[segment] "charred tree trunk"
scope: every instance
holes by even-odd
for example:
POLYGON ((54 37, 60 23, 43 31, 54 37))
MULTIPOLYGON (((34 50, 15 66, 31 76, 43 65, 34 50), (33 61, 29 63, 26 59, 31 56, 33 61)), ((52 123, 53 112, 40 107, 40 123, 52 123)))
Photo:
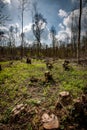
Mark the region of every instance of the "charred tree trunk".
POLYGON ((79 19, 78 32, 78 37, 77 50, 77 63, 79 63, 80 57, 80 50, 81 52, 80 48, 81 44, 80 46, 81 33, 81 22, 82 10, 82 0, 80 0, 79 15, 79 19))

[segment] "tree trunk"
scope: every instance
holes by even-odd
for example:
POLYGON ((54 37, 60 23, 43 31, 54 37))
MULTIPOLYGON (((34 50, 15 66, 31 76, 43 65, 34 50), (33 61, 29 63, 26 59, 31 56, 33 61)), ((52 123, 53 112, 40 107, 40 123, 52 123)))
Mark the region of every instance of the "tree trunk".
POLYGON ((81 22, 82 10, 82 0, 80 0, 80 4, 79 13, 79 19, 78 32, 78 37, 77 50, 77 63, 79 63, 80 57, 80 50, 81 52, 80 48, 81 44, 80 46, 81 33, 81 22))

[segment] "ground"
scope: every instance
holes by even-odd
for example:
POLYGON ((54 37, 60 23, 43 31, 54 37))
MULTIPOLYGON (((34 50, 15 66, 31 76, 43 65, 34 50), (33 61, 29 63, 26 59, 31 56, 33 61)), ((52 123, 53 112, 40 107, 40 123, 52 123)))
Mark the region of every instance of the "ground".
MULTIPOLYGON (((59 130, 71 130, 71 128, 67 128, 66 125, 68 121, 67 117, 68 117, 67 113, 64 110, 69 111, 69 109, 71 110, 73 104, 71 103, 70 102, 69 106, 65 107, 59 112, 60 111, 56 108, 57 100, 58 102, 59 93, 62 91, 69 91, 72 97, 72 99, 76 99, 82 95, 83 94, 83 90, 87 87, 87 67, 84 67, 75 63, 70 63, 69 68, 71 69, 67 71, 65 71, 62 65, 64 61, 59 59, 57 60, 50 59, 51 64, 52 63, 53 67, 51 70, 48 70, 46 66, 46 60, 40 60, 32 59, 31 64, 26 63, 26 59, 22 59, 21 61, 14 61, 0 62, 2 69, 0 72, 0 127, 1 125, 0 130, 17 130, 15 129, 22 130, 43 130, 43 126, 42 124, 41 117, 44 112, 50 113, 54 113, 55 115, 59 117, 60 122, 60 126, 59 130), (21 114, 17 119, 13 119, 13 121, 12 122, 11 113, 13 108, 19 104, 27 104, 27 112, 21 114), (53 80, 49 81, 46 81, 45 77, 45 73, 46 71, 50 71, 50 73, 52 76, 53 80)), ((80 127, 79 130, 82 129, 80 130, 84 129, 80 127)), ((86 130, 85 127, 84 130, 86 130)))

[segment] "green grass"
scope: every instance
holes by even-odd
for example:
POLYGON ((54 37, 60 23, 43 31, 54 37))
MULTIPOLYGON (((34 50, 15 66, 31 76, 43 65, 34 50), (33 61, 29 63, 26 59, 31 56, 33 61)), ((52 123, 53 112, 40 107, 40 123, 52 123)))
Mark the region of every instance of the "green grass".
MULTIPOLYGON (((6 114, 7 111, 13 108, 17 101, 22 97, 23 97, 20 103, 26 103, 33 106, 38 104, 38 102, 39 100, 43 108, 47 106, 53 107, 53 102, 55 105, 56 100, 58 99, 58 95, 60 91, 70 91, 73 96, 76 97, 81 94, 84 87, 87 86, 87 68, 84 68, 80 66, 72 66, 72 64, 70 65, 74 68, 69 71, 64 71, 62 67, 63 60, 55 61, 57 62, 52 65, 54 66, 52 70, 51 69, 51 73, 55 82, 55 84, 51 83, 43 83, 45 79, 44 77, 44 73, 47 69, 45 63, 42 61, 38 60, 32 60, 32 64, 26 64, 25 60, 23 61, 13 61, 13 64, 9 66, 8 67, 9 62, 1 62, 0 64, 1 64, 3 69, 2 70, 0 73, 0 119, 1 117, 1 120, 4 115, 8 116, 10 114, 6 114), (31 84, 30 79, 33 75, 36 78, 40 79, 40 81, 36 83, 32 83, 31 84)), ((8 118, 7 116, 6 119, 8 118)))
MULTIPOLYGON (((22 95, 26 93, 27 93, 27 89, 26 87, 29 81, 28 79, 28 81, 26 80, 33 76, 37 77, 38 78, 44 77, 43 72, 45 69, 45 64, 41 63, 40 61, 38 62, 32 62, 34 63, 30 65, 19 61, 15 62, 17 61, 14 61, 13 65, 9 67, 5 67, 0 73, 0 86, 1 102, 1 106, 10 105, 8 100, 11 100, 9 99, 13 100, 13 103, 15 98, 16 100, 18 96, 18 98, 22 95)), ((8 64, 8 62, 4 63, 7 64, 8 64)))
POLYGON ((78 94, 81 94, 83 89, 87 84, 87 67, 85 68, 84 68, 80 66, 72 66, 72 63, 70 66, 74 67, 69 71, 64 71, 61 65, 59 63, 58 67, 57 64, 56 64, 54 69, 52 73, 54 74, 54 79, 58 81, 59 81, 60 91, 67 90, 65 91, 70 91, 74 96, 78 96, 78 94))

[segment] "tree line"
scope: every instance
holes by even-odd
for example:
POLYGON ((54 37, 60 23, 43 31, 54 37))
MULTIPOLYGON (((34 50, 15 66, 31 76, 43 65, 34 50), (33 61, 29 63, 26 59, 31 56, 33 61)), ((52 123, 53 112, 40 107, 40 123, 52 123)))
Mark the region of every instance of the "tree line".
MULTIPOLYGON (((50 46, 47 44, 42 44, 41 41, 41 37, 43 32, 44 34, 44 30, 47 24, 47 21, 42 14, 38 11, 37 4, 35 1, 32 5, 31 15, 32 13, 32 28, 33 34, 36 40, 30 45, 29 46, 25 39, 25 35, 23 30, 24 26, 24 15, 25 11, 27 11, 29 3, 29 1, 25 0, 19 0, 20 6, 19 5, 19 9, 21 16, 21 30, 20 39, 21 43, 20 46, 16 46, 17 35, 18 29, 16 25, 15 29, 12 25, 9 29, 8 40, 4 37, 4 32, 2 31, 0 31, 0 58, 4 57, 8 57, 11 59, 21 58, 21 59, 26 56, 38 57, 48 57, 67 58, 73 58, 77 59, 77 62, 79 62, 80 58, 84 58, 87 57, 87 30, 85 31, 85 35, 82 36, 81 33, 81 29, 83 25, 87 29, 86 21, 87 19, 85 19, 83 24, 84 25, 81 24, 82 18, 82 13, 84 5, 87 1, 87 0, 78 0, 79 10, 79 16, 77 17, 74 11, 75 9, 73 11, 71 21, 71 41, 69 44, 67 39, 67 43, 62 41, 58 41, 56 37, 56 29, 53 24, 52 27, 50 29, 50 33, 52 41, 52 45, 50 46)), ((2 2, 0 5, 1 6, 0 15, 0 25, 6 21, 7 21, 9 17, 6 15, 2 13, 2 10, 5 8, 2 2)), ((67 38, 68 40, 68 37, 67 38)))

